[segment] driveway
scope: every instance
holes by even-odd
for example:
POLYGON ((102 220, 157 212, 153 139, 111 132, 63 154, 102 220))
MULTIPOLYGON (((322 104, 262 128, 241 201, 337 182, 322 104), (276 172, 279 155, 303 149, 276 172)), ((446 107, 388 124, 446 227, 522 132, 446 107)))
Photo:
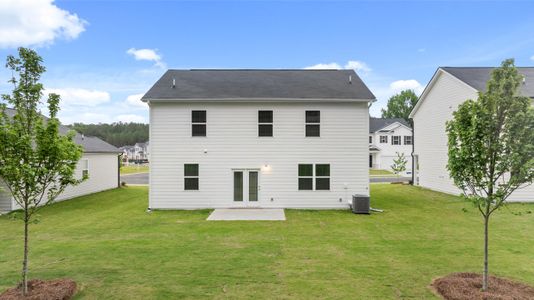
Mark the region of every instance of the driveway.
MULTIPOLYGON (((121 182, 126 182, 126 184, 143 185, 149 185, 149 173, 139 173, 135 174, 121 175, 121 182)), ((373 176, 369 178, 371 183, 405 182, 409 182, 411 179, 411 177, 398 177, 394 176, 390 177, 382 176, 373 176)))
POLYGON ((137 185, 148 185, 149 183, 149 173, 134 173, 136 174, 131 174, 123 175, 122 174, 120 178, 121 182, 126 182, 126 184, 137 185))
POLYGON ((385 176, 370 176, 370 182, 373 183, 382 183, 401 182, 409 182, 411 179, 411 177, 405 177, 389 176, 391 177, 385 176))

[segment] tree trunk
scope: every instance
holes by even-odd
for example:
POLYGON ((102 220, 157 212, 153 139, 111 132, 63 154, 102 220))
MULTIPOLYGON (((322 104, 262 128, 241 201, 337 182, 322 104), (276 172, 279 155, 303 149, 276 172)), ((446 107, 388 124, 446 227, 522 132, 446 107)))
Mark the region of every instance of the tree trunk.
POLYGON ((482 291, 487 291, 488 287, 488 237, 489 239, 488 234, 489 216, 485 217, 484 218, 484 262, 483 281, 482 291))
POLYGON ((28 251, 29 253, 28 244, 28 237, 29 233, 28 231, 29 223, 29 219, 27 213, 28 212, 25 212, 24 225, 24 249, 23 268, 22 272, 23 288, 23 296, 27 295, 28 289, 28 251))

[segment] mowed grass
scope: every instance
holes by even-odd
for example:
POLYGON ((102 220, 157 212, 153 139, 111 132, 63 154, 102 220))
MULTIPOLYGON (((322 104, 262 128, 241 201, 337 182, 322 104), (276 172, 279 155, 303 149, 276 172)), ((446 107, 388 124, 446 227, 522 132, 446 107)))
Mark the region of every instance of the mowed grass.
POLYGON ((396 175, 392 172, 387 170, 373 169, 369 169, 369 174, 372 175, 396 175))
POLYGON ((138 173, 148 173, 149 171, 149 166, 147 165, 130 165, 128 166, 122 166, 120 169, 121 176, 122 175, 124 175, 138 173))
MULTIPOLYGON (((148 299, 207 298, 296 299, 327 298, 363 299, 436 298, 427 287, 433 278, 460 271, 478 272, 482 270, 482 220, 477 211, 459 198, 409 186, 379 184, 372 186, 372 206, 386 211, 370 215, 356 215, 340 210, 315 211, 305 210, 286 210, 287 221, 283 222, 211 222, 205 221, 210 211, 158 211, 146 214, 147 189, 143 187, 122 188, 52 205, 41 211, 41 222, 31 226, 30 277, 46 279, 71 277, 81 286, 77 299, 148 299)), ((496 213, 491 223, 490 258, 491 273, 522 281, 534 286, 534 212, 534 205, 514 204, 496 213)), ((19 281, 22 246, 22 223, 3 215, 0 219, 0 291, 13 286, 19 281)))

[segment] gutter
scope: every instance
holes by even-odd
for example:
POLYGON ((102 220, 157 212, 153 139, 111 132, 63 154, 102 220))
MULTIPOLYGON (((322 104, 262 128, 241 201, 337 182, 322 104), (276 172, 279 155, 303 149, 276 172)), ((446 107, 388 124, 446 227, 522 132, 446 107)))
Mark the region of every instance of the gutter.
POLYGON ((377 99, 365 99, 343 98, 213 98, 209 99, 203 98, 185 98, 181 99, 173 98, 142 98, 141 101, 146 103, 157 102, 248 102, 246 103, 255 102, 285 102, 289 101, 296 102, 375 102, 377 99))

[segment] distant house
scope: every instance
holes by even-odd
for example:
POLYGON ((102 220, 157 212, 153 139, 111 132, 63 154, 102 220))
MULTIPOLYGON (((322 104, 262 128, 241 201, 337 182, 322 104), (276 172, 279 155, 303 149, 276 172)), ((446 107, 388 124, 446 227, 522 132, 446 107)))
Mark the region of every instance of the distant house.
POLYGON ((123 146, 118 149, 122 152, 122 157, 123 161, 127 161, 132 160, 135 158, 135 147, 133 146, 123 146))
POLYGON ((403 118, 373 118, 371 117, 369 121, 369 168, 375 169, 390 170, 394 160, 398 157, 397 153, 404 155, 407 162, 405 174, 411 174, 412 164, 411 151, 412 153, 412 131, 410 126, 403 118))
MULTIPOLYGON (((410 115, 414 122, 414 156, 416 168, 413 173, 414 184, 435 190, 458 195, 461 192, 454 184, 447 171, 448 154, 446 126, 446 121, 452 119, 452 113, 457 110, 458 106, 468 99, 477 99, 479 92, 487 90, 486 83, 490 77, 493 68, 483 67, 439 67, 422 94, 410 115)), ((522 95, 534 98, 534 67, 517 68, 524 77, 524 81, 521 87, 522 95)), ((509 201, 534 201, 534 184, 525 188, 517 190, 509 197, 509 201)))
POLYGON ((168 70, 141 99, 150 106, 150 176, 149 209, 187 209, 233 207, 345 208, 353 194, 369 195, 368 147, 369 117, 369 103, 376 99, 353 70, 168 70))
POLYGON ((145 162, 150 159, 149 142, 145 142, 147 143, 136 143, 135 145, 131 146, 123 146, 119 148, 122 153, 122 160, 126 162, 145 162))
POLYGON ((145 142, 147 143, 136 143, 134 146, 134 159, 137 160, 148 160, 149 158, 149 152, 148 148, 149 146, 149 142, 145 142))
MULTIPOLYGON (((82 178, 84 173, 88 173, 89 179, 76 186, 67 187, 66 190, 56 199, 59 201, 118 187, 120 185, 119 178, 119 162, 118 158, 121 151, 117 148, 107 143, 96 137, 91 137, 80 134, 76 134, 74 141, 83 147, 84 153, 78 164, 76 172, 77 177, 82 178)), ((18 207, 11 195, 6 189, 0 189, 0 212, 6 212, 17 209, 18 207)), ((65 126, 60 126, 60 132, 64 134, 71 130, 65 126)), ((8 108, 6 111, 8 115, 14 115, 16 111, 8 108)), ((0 185, 5 187, 5 183, 2 182, 0 177, 0 185)))

